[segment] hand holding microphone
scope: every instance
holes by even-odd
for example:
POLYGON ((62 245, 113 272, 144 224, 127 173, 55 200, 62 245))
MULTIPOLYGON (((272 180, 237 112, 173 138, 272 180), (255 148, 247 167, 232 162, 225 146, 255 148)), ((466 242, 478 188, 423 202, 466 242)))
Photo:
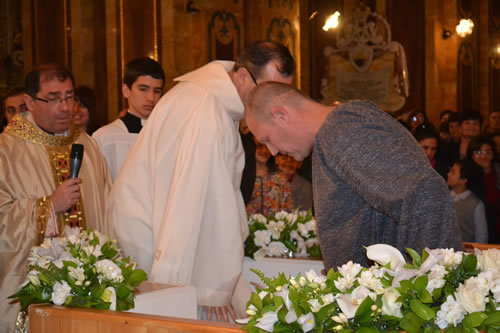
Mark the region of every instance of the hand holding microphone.
POLYGON ((51 200, 56 214, 64 212, 68 210, 80 200, 80 191, 79 184, 81 183, 81 179, 77 178, 79 173, 83 157, 84 146, 80 144, 73 144, 72 147, 70 157, 70 178, 66 180, 58 186, 53 194, 52 193, 51 200))

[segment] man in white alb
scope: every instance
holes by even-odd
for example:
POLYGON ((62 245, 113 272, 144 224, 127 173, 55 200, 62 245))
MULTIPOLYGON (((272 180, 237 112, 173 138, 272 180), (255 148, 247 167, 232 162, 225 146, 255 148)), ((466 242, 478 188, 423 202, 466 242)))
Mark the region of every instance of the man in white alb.
POLYGON ((228 61, 215 61, 176 79, 179 83, 162 97, 149 120, 133 145, 117 178, 111 194, 108 216, 116 231, 119 244, 127 254, 136 259, 138 265, 149 272, 149 281, 176 284, 190 284, 197 288, 198 306, 208 306, 207 317, 210 321, 214 310, 218 320, 228 320, 228 313, 232 316, 231 300, 242 271, 243 257, 243 243, 248 234, 247 218, 240 188, 241 175, 244 164, 244 154, 237 126, 244 115, 244 104, 250 92, 258 83, 271 80, 292 83, 295 63, 288 49, 282 45, 274 42, 264 41, 254 43, 246 48, 235 63, 228 61))
POLYGON ((105 126, 96 131, 92 136, 97 142, 100 150, 105 157, 111 172, 112 179, 115 180, 123 162, 143 125, 150 115, 154 107, 159 100, 161 96, 165 80, 165 74, 160 64, 154 60, 148 57, 135 58, 127 64, 125 68, 122 89, 123 96, 127 99, 129 107, 124 116, 105 126))

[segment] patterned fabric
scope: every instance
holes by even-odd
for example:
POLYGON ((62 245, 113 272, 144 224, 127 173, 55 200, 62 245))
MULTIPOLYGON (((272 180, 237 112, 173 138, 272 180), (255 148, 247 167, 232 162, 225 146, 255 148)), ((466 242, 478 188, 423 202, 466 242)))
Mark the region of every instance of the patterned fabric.
POLYGON ((270 173, 263 177, 257 176, 254 185, 254 187, 251 199, 246 208, 248 215, 259 213, 265 215, 273 215, 281 210, 290 211, 293 209, 293 205, 291 193, 291 186, 285 175, 280 172, 273 173, 270 173))

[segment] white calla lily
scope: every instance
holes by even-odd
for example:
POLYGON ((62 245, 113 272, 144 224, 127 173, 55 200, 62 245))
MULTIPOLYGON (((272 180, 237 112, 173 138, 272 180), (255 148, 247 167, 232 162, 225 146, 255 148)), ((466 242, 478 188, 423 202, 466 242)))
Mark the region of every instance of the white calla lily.
POLYGON ((372 260, 382 265, 390 264, 392 270, 396 269, 396 268, 404 266, 406 262, 403 256, 399 250, 389 245, 385 244, 377 244, 366 247, 367 257, 372 260))

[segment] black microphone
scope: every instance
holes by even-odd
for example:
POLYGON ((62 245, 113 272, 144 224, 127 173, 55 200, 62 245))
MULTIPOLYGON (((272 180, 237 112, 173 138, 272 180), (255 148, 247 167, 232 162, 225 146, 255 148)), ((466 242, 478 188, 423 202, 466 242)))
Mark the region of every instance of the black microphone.
POLYGON ((77 178, 79 173, 83 157, 84 150, 84 146, 81 144, 73 144, 71 149, 70 160, 70 174, 69 178, 77 178))
MULTIPOLYGON (((82 144, 73 144, 71 149, 70 158, 69 164, 70 164, 69 178, 77 178, 79 173, 83 157, 84 147, 82 144)), ((67 211, 68 214, 71 213, 71 206, 67 211)))

